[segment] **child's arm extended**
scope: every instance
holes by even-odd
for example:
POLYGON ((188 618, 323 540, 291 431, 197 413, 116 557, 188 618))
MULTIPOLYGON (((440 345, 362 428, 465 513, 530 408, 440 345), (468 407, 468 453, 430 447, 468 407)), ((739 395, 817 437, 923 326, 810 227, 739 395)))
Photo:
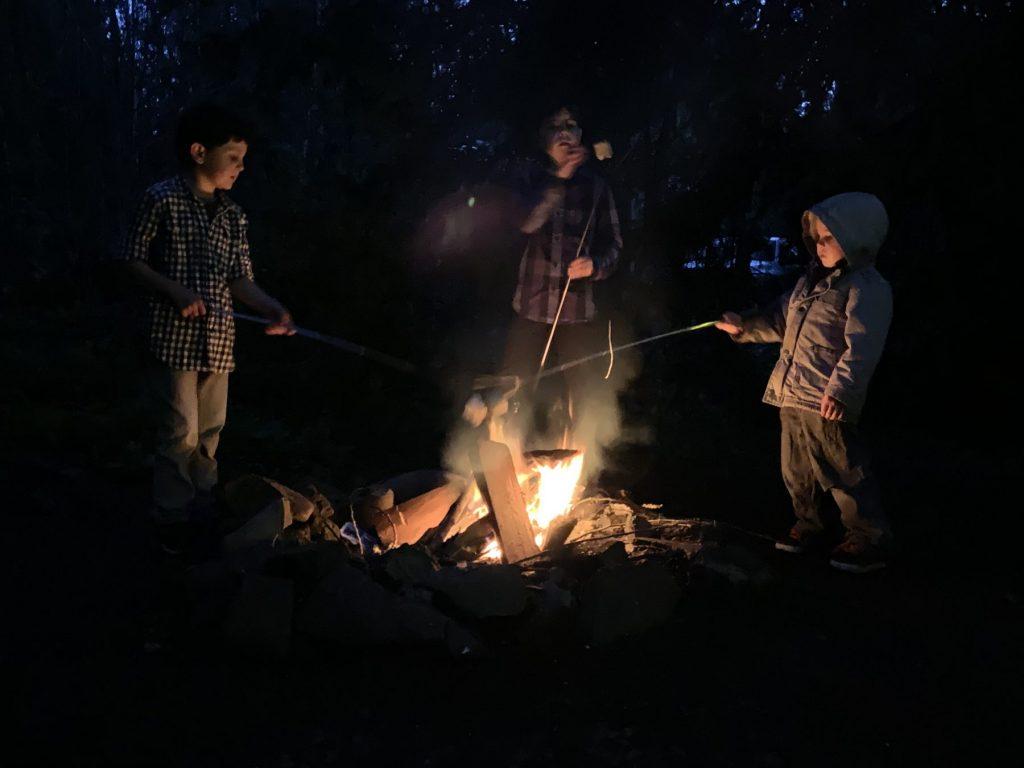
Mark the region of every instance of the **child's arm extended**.
POLYGON ((744 317, 732 312, 725 312, 716 327, 728 333, 733 340, 742 343, 781 343, 785 334, 786 322, 786 315, 792 291, 786 291, 764 310, 744 317))
POLYGON ((849 408, 861 409, 865 401, 868 384, 882 353, 892 316, 892 294, 890 286, 884 282, 879 281, 852 287, 846 306, 847 319, 845 329, 846 348, 831 375, 825 394, 849 408))
POLYGON ((257 284, 247 277, 239 277, 231 282, 229 286, 232 296, 253 309, 271 321, 265 332, 270 335, 293 335, 296 331, 291 314, 282 304, 262 290, 257 284))

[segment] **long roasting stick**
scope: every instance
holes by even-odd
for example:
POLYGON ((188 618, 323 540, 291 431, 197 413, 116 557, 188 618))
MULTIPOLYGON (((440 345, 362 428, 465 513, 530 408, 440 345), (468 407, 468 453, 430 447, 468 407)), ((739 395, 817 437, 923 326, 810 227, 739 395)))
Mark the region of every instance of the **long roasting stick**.
MULTIPOLYGON (((296 335, 307 337, 354 354, 367 358, 407 373, 415 373, 417 369, 414 365, 405 361, 375 350, 335 337, 304 328, 296 327, 296 335)), ((264 325, 270 325, 271 321, 261 317, 237 312, 232 312, 233 317, 239 319, 264 325)))
POLYGON ((550 369, 540 371, 533 377, 536 387, 536 380, 552 375, 593 360, 612 355, 616 352, 677 335, 697 331, 715 326, 718 320, 714 320, 683 328, 674 330, 636 341, 613 347, 591 355, 561 364, 550 369))
MULTIPOLYGON (((572 282, 572 278, 567 276, 566 282, 552 325, 540 362, 536 379, 539 381, 540 375, 544 368, 568 293, 568 291, 572 282)), ((574 260, 579 258, 596 211, 597 204, 597 200, 595 200, 579 243, 574 260)))

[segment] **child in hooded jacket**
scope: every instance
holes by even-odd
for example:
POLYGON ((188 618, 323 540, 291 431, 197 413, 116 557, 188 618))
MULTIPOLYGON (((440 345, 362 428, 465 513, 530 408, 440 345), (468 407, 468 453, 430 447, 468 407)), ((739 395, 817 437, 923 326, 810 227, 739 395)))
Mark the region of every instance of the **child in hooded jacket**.
POLYGON ((813 258, 805 274, 767 309, 745 317, 726 311, 717 325, 739 343, 780 343, 781 351, 762 400, 779 408, 782 427, 782 473, 798 521, 775 544, 780 550, 799 554, 821 543, 823 528, 819 507, 825 491, 830 492, 840 510, 846 536, 831 553, 830 565, 847 572, 862 573, 885 567, 891 534, 865 444, 857 427, 872 376, 882 353, 892 316, 892 289, 873 264, 888 231, 888 218, 884 207, 875 195, 853 192, 834 196, 808 209, 802 216, 803 239, 813 258))

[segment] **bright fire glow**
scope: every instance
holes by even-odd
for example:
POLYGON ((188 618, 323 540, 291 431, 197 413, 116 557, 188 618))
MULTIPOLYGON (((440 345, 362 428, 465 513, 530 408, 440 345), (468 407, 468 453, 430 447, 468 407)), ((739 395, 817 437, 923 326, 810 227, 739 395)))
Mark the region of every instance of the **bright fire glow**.
POLYGON ((495 536, 484 548, 480 553, 478 560, 494 561, 500 562, 503 555, 498 539, 495 536))
POLYGON ((584 454, 580 452, 565 459, 551 463, 538 463, 535 468, 538 475, 536 493, 526 498, 528 515, 536 533, 535 539, 538 546, 542 545, 546 531, 553 521, 570 511, 582 470, 584 454))

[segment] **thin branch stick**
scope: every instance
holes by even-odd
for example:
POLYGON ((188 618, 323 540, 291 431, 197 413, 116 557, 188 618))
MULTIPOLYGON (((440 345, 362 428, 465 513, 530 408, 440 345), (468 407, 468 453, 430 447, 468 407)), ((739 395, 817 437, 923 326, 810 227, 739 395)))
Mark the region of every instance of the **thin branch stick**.
MULTIPOLYGON (((566 282, 552 325, 540 362, 538 370, 538 376, 543 371, 553 340, 567 296, 570 286, 572 282, 572 278, 567 276, 566 282)), ((583 232, 580 239, 574 261, 580 257, 592 222, 597 208, 597 200, 595 199, 589 216, 583 232)), ((534 390, 537 386, 537 380, 534 384, 534 390)))
POLYGON ((608 343, 610 360, 604 379, 608 380, 612 372, 614 364, 614 349, 612 339, 612 322, 609 318, 608 325, 608 343))

